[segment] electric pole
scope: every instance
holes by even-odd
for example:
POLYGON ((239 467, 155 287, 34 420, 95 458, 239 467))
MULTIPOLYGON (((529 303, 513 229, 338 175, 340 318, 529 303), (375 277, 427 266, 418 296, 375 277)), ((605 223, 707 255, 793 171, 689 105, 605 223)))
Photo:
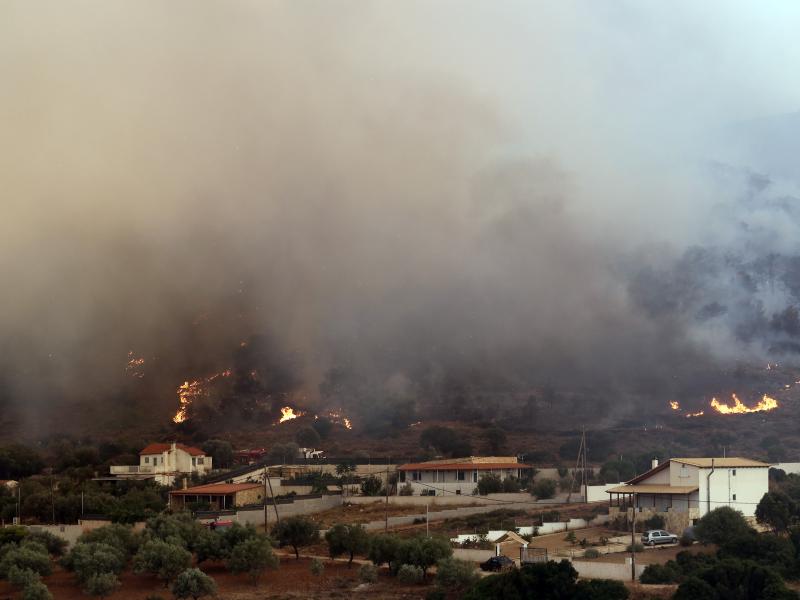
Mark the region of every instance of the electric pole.
POLYGON ((635 535, 635 522, 636 512, 635 505, 632 509, 631 536, 631 581, 635 582, 636 578, 636 563, 635 554, 636 550, 635 548, 636 544, 635 535))

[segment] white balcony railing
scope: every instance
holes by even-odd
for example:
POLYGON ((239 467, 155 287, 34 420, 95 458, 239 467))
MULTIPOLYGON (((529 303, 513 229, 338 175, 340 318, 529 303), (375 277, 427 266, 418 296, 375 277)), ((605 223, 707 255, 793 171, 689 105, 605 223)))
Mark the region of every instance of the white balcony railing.
POLYGON ((110 466, 110 473, 113 475, 138 474, 151 474, 155 471, 152 466, 126 465, 121 466, 110 466))

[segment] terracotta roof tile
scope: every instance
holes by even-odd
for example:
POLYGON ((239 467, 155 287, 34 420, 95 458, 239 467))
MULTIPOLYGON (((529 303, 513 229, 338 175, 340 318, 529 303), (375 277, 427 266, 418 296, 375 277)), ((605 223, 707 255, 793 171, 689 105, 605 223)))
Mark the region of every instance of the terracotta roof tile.
POLYGON ((438 463, 434 464, 428 463, 412 463, 401 465, 397 469, 402 471, 417 470, 421 471, 440 470, 481 470, 504 469, 531 469, 531 465, 520 463, 499 462, 497 463, 438 463))
MULTIPOLYGON (((150 444, 140 451, 139 455, 147 455, 160 454, 168 451, 172 448, 170 443, 154 443, 150 444)), ((177 442, 176 447, 188 453, 193 456, 205 456, 205 452, 195 447, 187 446, 177 442)))
POLYGON ((179 490, 169 491, 170 495, 226 495, 235 493, 246 490, 263 487, 263 484, 255 483, 241 483, 237 484, 213 484, 197 486, 179 490))

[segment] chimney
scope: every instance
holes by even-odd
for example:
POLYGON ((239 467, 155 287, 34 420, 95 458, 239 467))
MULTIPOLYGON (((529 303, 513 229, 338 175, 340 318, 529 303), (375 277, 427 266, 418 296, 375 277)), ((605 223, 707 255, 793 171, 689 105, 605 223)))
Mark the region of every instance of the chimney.
POLYGON ((658 458, 653 458, 651 462, 651 469, 658 467, 659 463, 659 462, 658 458))

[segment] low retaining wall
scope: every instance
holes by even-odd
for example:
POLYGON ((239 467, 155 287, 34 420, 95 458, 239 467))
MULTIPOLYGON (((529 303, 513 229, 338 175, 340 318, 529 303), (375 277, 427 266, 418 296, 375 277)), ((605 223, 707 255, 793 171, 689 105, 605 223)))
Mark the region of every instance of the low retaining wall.
POLYGON ((453 557, 458 559, 476 562, 477 563, 483 562, 494 556, 495 556, 495 549, 488 550, 480 549, 463 549, 457 548, 453 550, 453 557))
MULTIPOLYGON (((452 506, 476 504, 487 505, 494 504, 501 508, 503 503, 512 502, 531 502, 532 498, 528 493, 498 493, 485 496, 461 495, 421 496, 401 496, 395 495, 389 496, 389 504, 403 506, 418 506, 423 507, 427 505, 432 509, 442 506, 452 506)), ((385 497, 349 496, 346 501, 352 504, 368 504, 376 502, 385 502, 385 497)))
MULTIPOLYGON (((276 502, 278 514, 281 518, 318 513, 341 505, 343 498, 339 495, 325 495, 314 498, 304 499, 291 502, 276 502)), ((237 509, 235 520, 243 524, 264 525, 264 507, 253 507, 245 509, 237 509)), ((273 524, 275 520, 275 508, 269 502, 267 520, 273 524)))
MULTIPOLYGON (((571 560, 572 565, 576 570, 581 578, 592 579, 594 578, 627 581, 631 579, 631 566, 629 562, 624 563, 613 563, 584 560, 571 560)), ((636 564, 636 579, 639 579, 646 566, 641 564, 636 564)))

